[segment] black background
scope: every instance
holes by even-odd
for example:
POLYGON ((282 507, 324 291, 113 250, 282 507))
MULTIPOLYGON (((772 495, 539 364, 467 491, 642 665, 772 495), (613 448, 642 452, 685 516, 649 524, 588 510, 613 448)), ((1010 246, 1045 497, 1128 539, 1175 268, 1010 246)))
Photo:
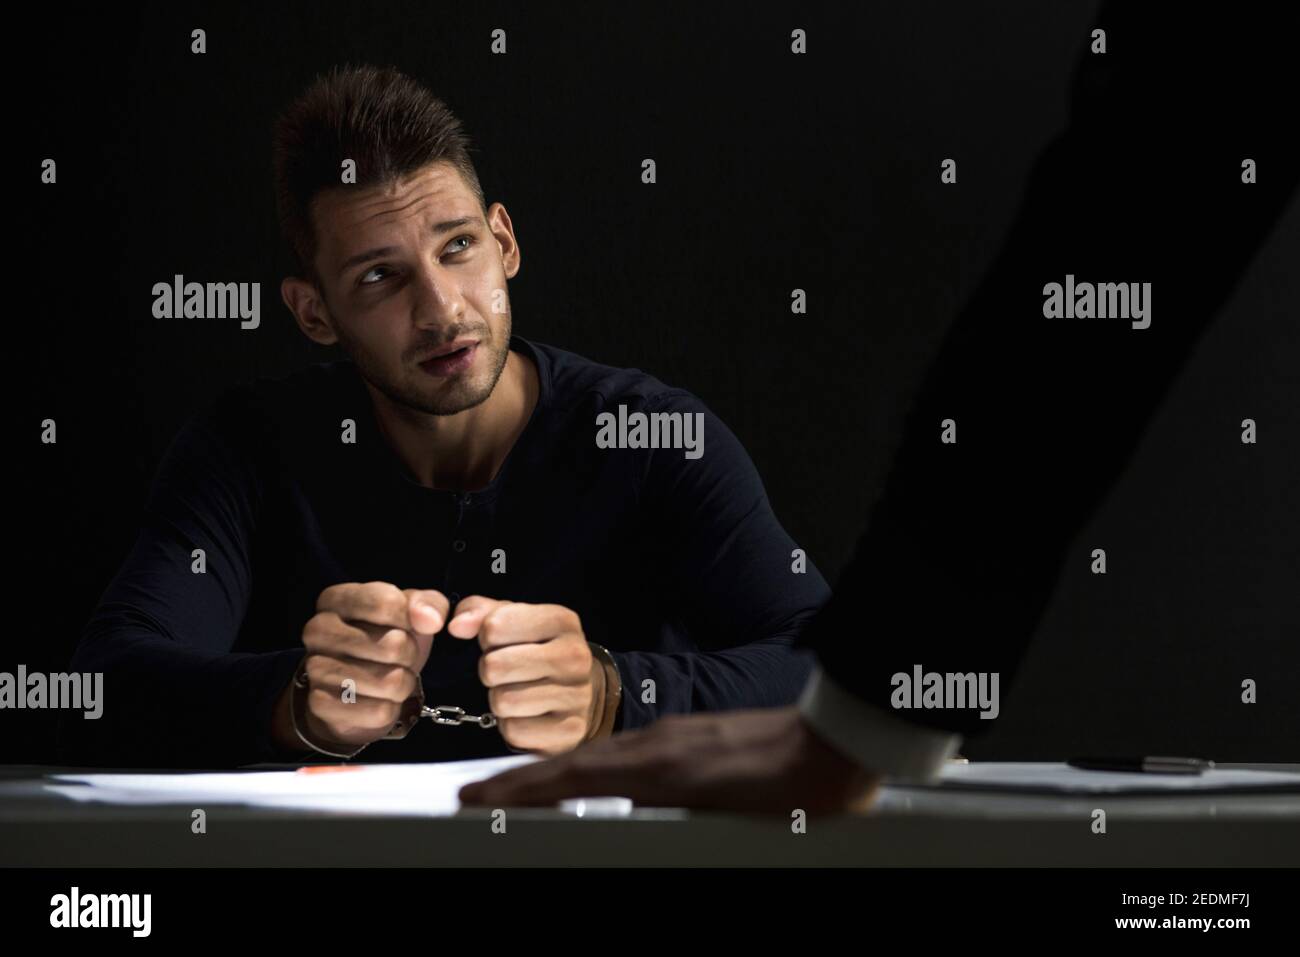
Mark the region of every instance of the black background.
MULTIPOLYGON (((701 396, 745 442, 785 526, 833 583, 885 476, 909 397, 948 324, 998 250, 1039 150, 1065 124, 1067 80, 1087 46, 1096 4, 1017 1, 983 5, 915 3, 857 13, 804 3, 703 12, 685 4, 321 4, 233 9, 155 3, 112 14, 37 8, 16 24, 9 43, 32 59, 12 84, 17 132, 5 160, 19 205, 12 231, 8 338, 11 620, 0 669, 61 670, 94 603, 129 548, 154 465, 181 422, 220 389, 245 376, 280 374, 339 354, 308 343, 278 299, 288 261, 274 218, 268 139, 274 114, 318 72, 343 62, 392 64, 427 82, 465 121, 488 198, 506 203, 521 245, 523 269, 510 286, 516 332, 614 365, 636 366, 701 396), (191 281, 260 281, 263 323, 153 319, 151 286, 179 272, 191 281), (959 184, 940 185, 939 162, 957 158, 959 184), (43 158, 58 160, 58 185, 38 182, 43 158), (808 55, 789 53, 792 28, 808 31, 808 55), (43 418, 58 421, 58 445, 38 442, 43 418), (791 289, 807 290, 808 314, 790 314, 791 289), (490 54, 491 30, 507 30, 508 54, 490 54), (640 183, 641 160, 656 159, 658 184, 640 183), (207 30, 207 54, 190 53, 192 28, 207 30)), ((1083 533, 997 728, 965 749, 974 758, 1048 759, 1088 752, 1193 754, 1225 760, 1300 761, 1300 511, 1296 495, 1300 433, 1300 209, 1294 202, 1187 367, 1124 477, 1083 533), (1107 548, 1109 574, 1089 574, 1091 548, 1107 548), (1258 421, 1259 444, 1241 446, 1239 421, 1258 421), (1240 704, 1241 679, 1259 681, 1259 704, 1240 704)), ((52 762, 53 713, 4 712, 5 759, 52 762)), ((993 625, 970 621, 971 642, 993 625)))

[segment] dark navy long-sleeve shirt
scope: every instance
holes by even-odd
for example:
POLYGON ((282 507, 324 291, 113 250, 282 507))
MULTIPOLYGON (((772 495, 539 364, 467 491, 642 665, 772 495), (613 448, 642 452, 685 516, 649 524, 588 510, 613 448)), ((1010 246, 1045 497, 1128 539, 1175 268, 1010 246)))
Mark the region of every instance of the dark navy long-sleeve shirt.
MULTIPOLYGON (((497 476, 485 489, 466 492, 428 489, 412 478, 377 429, 369 394, 353 362, 322 363, 283 378, 251 380, 229 390, 186 424, 165 454, 150 492, 138 540, 93 613, 72 661, 75 671, 104 672, 105 704, 101 720, 63 723, 64 756, 79 763, 166 766, 224 766, 284 759, 269 738, 272 707, 304 653, 300 636, 322 589, 341 582, 385 581, 402 588, 439 588, 453 603, 468 595, 568 606, 579 614, 587 638, 610 649, 624 683, 617 728, 642 727, 664 714, 785 704, 794 701, 809 674, 811 655, 792 646, 800 628, 829 597, 828 586, 811 562, 800 573, 793 542, 774 516, 758 474, 739 441, 699 399, 641 372, 600 365, 568 352, 514 337, 511 347, 536 361, 541 386, 536 408, 497 476), (599 448, 597 416, 634 411, 703 414, 703 455, 689 459, 681 448, 599 448), (355 443, 342 441, 347 419, 355 421, 355 443)), ((441 760, 509 753, 497 731, 424 722, 402 740, 375 742, 357 758, 369 761, 441 760)), ((442 632, 421 675, 427 703, 456 705, 478 714, 488 705, 477 675, 478 646, 442 632)))

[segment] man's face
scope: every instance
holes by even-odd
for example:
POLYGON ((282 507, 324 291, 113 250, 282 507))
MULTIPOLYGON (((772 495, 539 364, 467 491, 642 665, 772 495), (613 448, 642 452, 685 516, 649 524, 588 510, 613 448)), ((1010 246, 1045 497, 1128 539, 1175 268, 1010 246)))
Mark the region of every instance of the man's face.
POLYGON ((339 341, 367 380, 395 402, 434 415, 450 415, 478 405, 490 396, 508 358, 511 321, 505 281, 519 271, 518 250, 508 216, 501 204, 493 204, 485 218, 473 193, 454 167, 439 162, 395 183, 369 188, 338 188, 318 195, 311 206, 319 245, 315 262, 322 302, 314 303, 310 292, 285 293, 305 332, 318 342, 339 341), (302 303, 311 301, 313 317, 303 317, 302 303))

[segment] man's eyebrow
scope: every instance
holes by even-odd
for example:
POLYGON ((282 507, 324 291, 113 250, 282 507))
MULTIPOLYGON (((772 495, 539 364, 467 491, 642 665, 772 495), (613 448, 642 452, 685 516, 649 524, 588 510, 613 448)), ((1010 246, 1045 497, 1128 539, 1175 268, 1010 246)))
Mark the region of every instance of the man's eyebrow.
POLYGON ((346 260, 339 269, 340 276, 354 266, 389 255, 397 251, 397 247, 380 247, 363 252, 353 256, 346 260))
POLYGON ((471 216, 466 216, 436 224, 433 228, 433 232, 438 235, 473 224, 474 225, 483 225, 484 221, 481 217, 471 216))
MULTIPOLYGON (((350 257, 343 263, 339 270, 340 276, 355 266, 390 255, 398 251, 397 247, 387 246, 367 250, 350 257)), ((480 217, 467 216, 437 223, 431 229, 436 236, 470 225, 481 225, 485 222, 480 217)))

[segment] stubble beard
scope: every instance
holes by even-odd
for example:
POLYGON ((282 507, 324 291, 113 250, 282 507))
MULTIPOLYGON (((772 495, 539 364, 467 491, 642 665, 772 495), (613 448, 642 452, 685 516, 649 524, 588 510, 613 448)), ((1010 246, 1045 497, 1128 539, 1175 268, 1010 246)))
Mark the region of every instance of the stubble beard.
MULTIPOLYGON (((485 328, 478 344, 478 350, 490 349, 488 373, 479 377, 476 382, 467 381, 465 372, 433 396, 421 388, 418 379, 408 379, 405 368, 395 377, 362 349, 357 348, 340 336, 340 342, 364 378, 396 405, 429 415, 446 416, 454 415, 479 405, 490 397, 505 368, 509 355, 510 327, 507 323, 498 339, 489 338, 492 330, 485 328)), ((465 329, 457 329, 444 340, 449 341, 466 334, 465 329)), ((428 378, 421 371, 414 376, 428 378)))

